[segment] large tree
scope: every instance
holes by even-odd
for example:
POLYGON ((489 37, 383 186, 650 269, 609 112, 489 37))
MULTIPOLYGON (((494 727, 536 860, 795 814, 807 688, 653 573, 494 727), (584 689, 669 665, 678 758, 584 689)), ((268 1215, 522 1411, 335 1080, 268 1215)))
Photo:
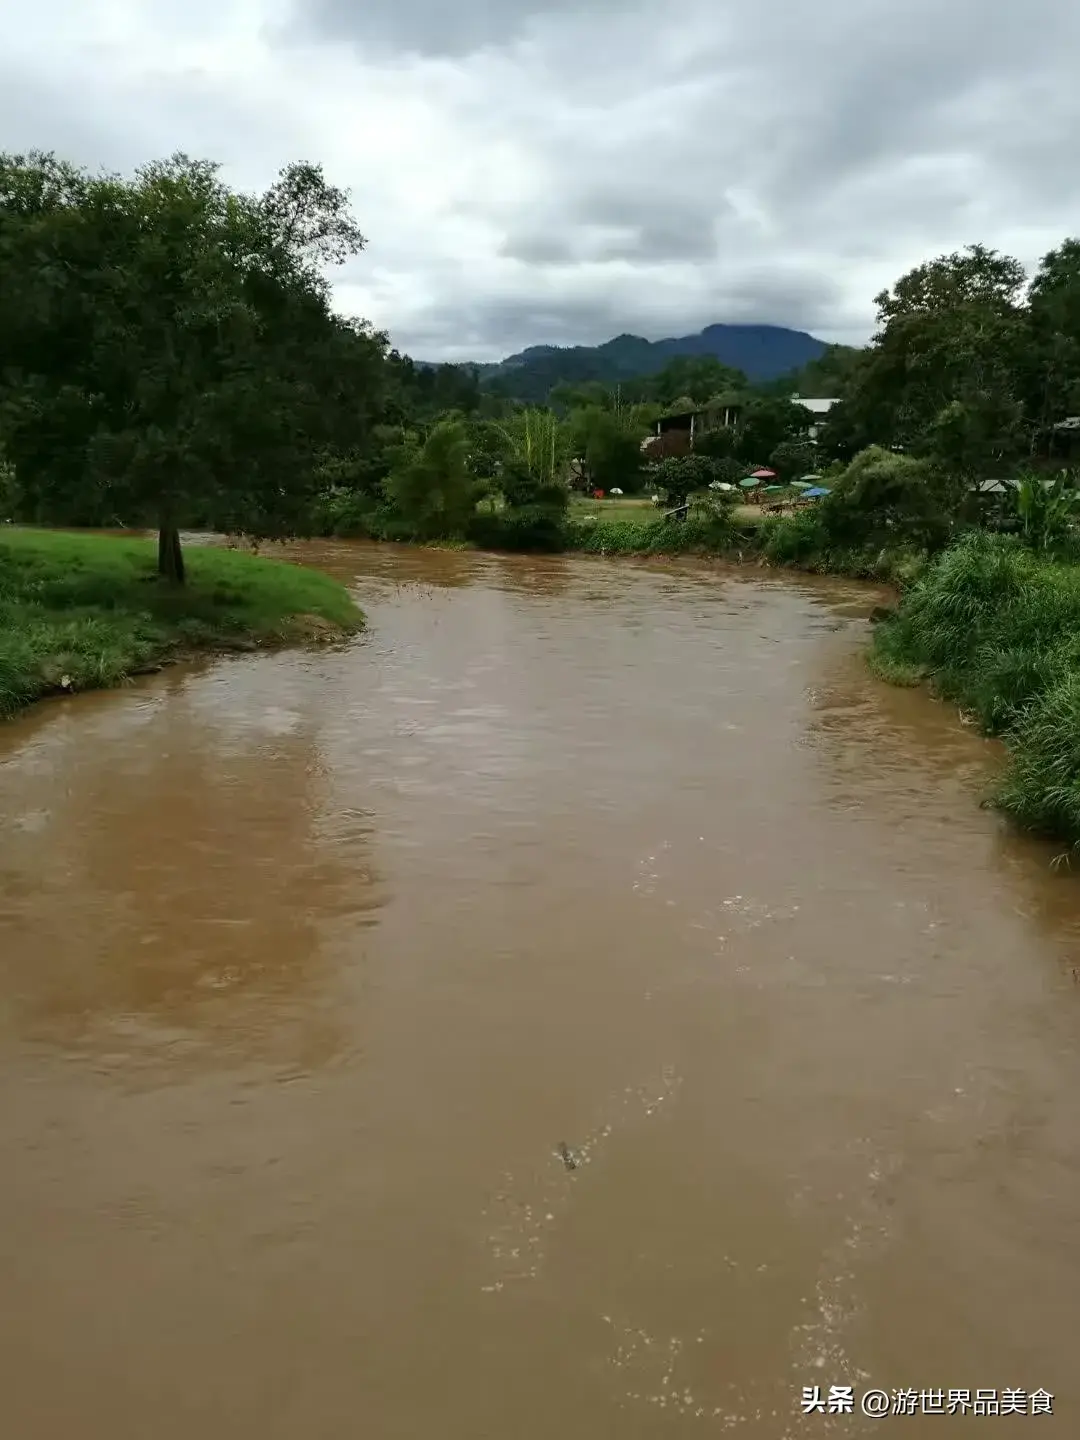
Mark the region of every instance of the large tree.
POLYGON ((1045 442, 1053 423, 1080 412, 1080 240, 1068 239, 1044 257, 1029 287, 1029 333, 1023 368, 1022 381, 1031 424, 1037 442, 1045 442))
POLYGON ((918 266, 877 297, 879 328, 871 348, 856 366, 843 408, 826 433, 826 441, 839 437, 842 427, 847 450, 874 443, 896 446, 917 455, 935 455, 973 471, 996 466, 1022 447, 1019 369, 1028 331, 1022 299, 1026 276, 1019 261, 977 244, 918 266))
POLYGON ((235 194, 222 182, 216 166, 180 155, 142 168, 130 179, 77 170, 50 155, 0 156, 0 398, 6 442, 21 488, 41 520, 115 519, 159 528, 159 572, 176 583, 185 577, 178 529, 187 520, 268 536, 290 533, 304 523, 318 461, 331 446, 344 450, 360 445, 375 415, 385 369, 385 339, 362 324, 334 316, 322 268, 353 255, 364 245, 343 192, 329 185, 317 165, 292 165, 263 197, 235 194))

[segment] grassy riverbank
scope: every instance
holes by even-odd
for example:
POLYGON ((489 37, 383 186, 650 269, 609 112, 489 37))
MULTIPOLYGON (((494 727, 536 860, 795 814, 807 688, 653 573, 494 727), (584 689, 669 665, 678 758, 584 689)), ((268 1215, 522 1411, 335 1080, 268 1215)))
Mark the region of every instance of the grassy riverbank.
POLYGON ((361 614, 341 584, 320 572, 223 548, 192 547, 185 552, 189 584, 172 589, 156 578, 156 543, 147 540, 4 528, 0 533, 0 716, 6 716, 51 693, 107 687, 196 651, 230 650, 303 642, 350 633, 363 625, 361 614))
POLYGON ((961 705, 988 734, 1001 735, 1009 746, 1010 760, 993 800, 1026 829, 1080 849, 1080 566, 1059 562, 1026 549, 1014 538, 975 533, 944 552, 903 597, 896 613, 876 629, 871 663, 880 675, 899 684, 929 683, 938 694, 961 705))

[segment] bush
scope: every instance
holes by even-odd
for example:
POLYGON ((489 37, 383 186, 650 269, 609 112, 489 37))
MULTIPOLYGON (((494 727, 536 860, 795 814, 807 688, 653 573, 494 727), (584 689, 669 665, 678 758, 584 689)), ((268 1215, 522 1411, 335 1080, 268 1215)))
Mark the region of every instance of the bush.
POLYGON ((372 534, 372 524, 375 505, 371 497, 346 489, 330 489, 320 494, 314 502, 311 521, 312 532, 317 535, 345 538, 366 538, 372 534))
POLYGON ((871 446, 856 456, 834 483, 831 493, 821 502, 822 519, 832 544, 852 546, 916 544, 929 549, 940 549, 949 539, 955 497, 952 486, 937 473, 929 462, 871 446))
POLYGON ((523 552, 527 551, 555 553, 567 548, 569 524, 561 508, 535 505, 508 507, 498 512, 478 512, 469 524, 468 537, 471 542, 484 549, 523 552))
POLYGON ((707 507, 694 510, 684 521, 668 520, 644 525, 630 521, 597 524, 578 520, 568 522, 565 533, 567 547, 594 554, 628 554, 651 555, 696 553, 701 554, 728 554, 738 545, 740 534, 727 514, 707 507))
POLYGON ((894 616, 877 627, 874 638, 874 661, 881 673, 929 679, 940 693, 969 709, 987 733, 1004 735, 1012 756, 997 798, 1002 808, 1030 828, 1080 843, 1080 569, 1035 554, 1013 536, 972 534, 937 558, 903 599, 894 616))
POLYGON ((1068 839, 1075 848, 1080 842, 1080 667, 1061 674, 1031 705, 1021 719, 1012 738, 1013 761, 995 797, 1000 808, 1025 828, 1047 837, 1068 839))
POLYGON ((653 477, 654 485, 671 506, 683 504, 691 494, 706 490, 713 481, 726 477, 730 467, 723 461, 694 451, 682 456, 668 456, 660 460, 654 468, 653 477))
POLYGON ((772 563, 800 566, 822 556, 828 548, 828 538, 819 505, 788 516, 767 519, 760 525, 761 543, 764 556, 772 563))

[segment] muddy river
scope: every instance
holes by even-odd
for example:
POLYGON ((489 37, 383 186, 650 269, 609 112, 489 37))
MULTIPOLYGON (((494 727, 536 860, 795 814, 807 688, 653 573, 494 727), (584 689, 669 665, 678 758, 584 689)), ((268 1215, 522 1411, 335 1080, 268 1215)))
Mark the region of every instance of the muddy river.
POLYGON ((751 1440, 877 1433, 863 1401, 883 1390, 901 1435, 1080 1435, 1080 881, 1050 868, 1051 850, 1012 836, 978 803, 1000 756, 943 705, 871 681, 860 658, 875 595, 860 587, 695 565, 483 557, 335 544, 293 549, 354 585, 370 632, 341 650, 230 658, 109 693, 49 704, 0 729, 0 1429, 5 1440, 644 1440, 734 1432, 751 1440))

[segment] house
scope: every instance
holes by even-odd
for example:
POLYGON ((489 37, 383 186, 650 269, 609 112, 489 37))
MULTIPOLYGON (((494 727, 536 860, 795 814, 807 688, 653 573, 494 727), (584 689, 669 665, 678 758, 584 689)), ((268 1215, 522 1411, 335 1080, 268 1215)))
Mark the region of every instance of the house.
POLYGON ((677 432, 687 434, 691 448, 695 434, 706 427, 704 409, 661 416, 656 423, 656 436, 660 437, 677 432))
POLYGON ((790 396, 791 403, 804 407, 814 418, 807 435, 812 441, 817 439, 828 414, 839 401, 838 397, 826 398, 803 398, 798 393, 790 396))
POLYGON ((648 440, 651 449, 657 441, 669 437, 665 449, 670 453, 684 453, 693 448, 696 436, 713 429, 732 427, 737 424, 743 408, 743 401, 738 395, 722 395, 694 410, 665 415, 656 422, 655 435, 648 440), (679 437, 683 437, 683 445, 679 445, 679 437))

